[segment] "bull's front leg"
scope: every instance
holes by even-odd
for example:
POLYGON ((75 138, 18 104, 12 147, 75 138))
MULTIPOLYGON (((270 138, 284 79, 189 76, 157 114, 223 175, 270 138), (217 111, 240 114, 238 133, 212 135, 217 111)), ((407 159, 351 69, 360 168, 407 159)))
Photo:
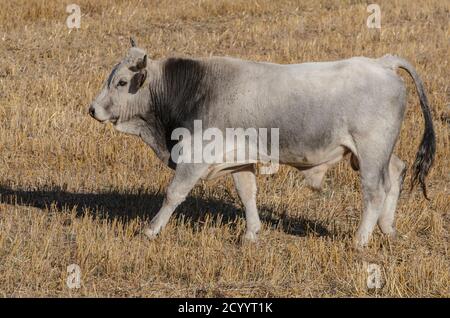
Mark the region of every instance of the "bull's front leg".
POLYGON ((257 185, 256 184, 255 167, 253 165, 243 170, 233 173, 233 177, 237 192, 244 206, 245 210, 247 227, 244 239, 251 242, 255 242, 257 239, 257 233, 260 229, 261 225, 256 204, 257 185))
POLYGON ((175 174, 170 184, 167 189, 165 198, 162 207, 150 223, 150 225, 144 230, 144 234, 151 239, 155 238, 160 231, 165 227, 177 206, 183 202, 190 191, 204 174, 208 170, 208 165, 204 164, 195 164, 181 163, 176 166, 175 174))

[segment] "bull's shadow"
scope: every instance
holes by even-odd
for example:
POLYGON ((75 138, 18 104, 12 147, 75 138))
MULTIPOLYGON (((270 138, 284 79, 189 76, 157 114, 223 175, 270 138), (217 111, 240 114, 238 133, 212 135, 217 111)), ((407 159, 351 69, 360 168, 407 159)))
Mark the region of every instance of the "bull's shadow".
MULTIPOLYGON (((151 219, 161 207, 164 195, 159 193, 126 193, 113 190, 101 193, 77 193, 69 192, 57 187, 46 187, 36 190, 15 189, 5 186, 0 186, 0 203, 15 204, 34 207, 42 209, 53 205, 59 210, 65 208, 71 210, 75 209, 78 216, 84 215, 87 209, 93 211, 98 217, 109 219, 119 218, 125 221, 139 217, 145 219, 151 219)), ((191 223, 195 228, 209 213, 213 222, 233 225, 238 218, 244 218, 244 211, 237 202, 238 198, 231 198, 229 203, 221 200, 189 196, 176 210, 173 217, 191 223)), ((301 217, 290 217, 283 211, 276 212, 265 206, 259 208, 261 220, 272 227, 280 227, 285 233, 298 236, 314 235, 319 236, 333 236, 320 222, 307 220, 301 217)))

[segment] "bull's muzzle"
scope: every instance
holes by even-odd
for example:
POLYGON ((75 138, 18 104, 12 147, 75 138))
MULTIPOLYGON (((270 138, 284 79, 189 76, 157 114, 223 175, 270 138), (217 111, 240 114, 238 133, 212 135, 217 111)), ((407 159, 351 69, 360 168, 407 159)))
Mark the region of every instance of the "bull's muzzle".
POLYGON ((89 115, 95 119, 95 107, 91 104, 88 111, 89 115))

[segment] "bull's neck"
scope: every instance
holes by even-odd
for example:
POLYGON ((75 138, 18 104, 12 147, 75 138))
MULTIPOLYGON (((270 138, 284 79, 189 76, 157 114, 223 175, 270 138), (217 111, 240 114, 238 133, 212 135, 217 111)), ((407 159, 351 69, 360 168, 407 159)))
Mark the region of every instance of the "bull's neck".
POLYGON ((149 139, 160 151, 165 156, 169 153, 177 141, 171 139, 172 131, 177 128, 184 127, 189 128, 189 126, 198 116, 209 100, 210 96, 209 86, 206 85, 207 69, 200 61, 188 59, 170 58, 159 61, 155 61, 150 64, 147 69, 149 76, 148 86, 146 86, 148 97, 148 111, 145 119, 149 130, 149 139))
POLYGON ((160 121, 167 133, 171 133, 172 129, 183 127, 197 117, 201 110, 207 102, 210 95, 210 91, 207 82, 208 73, 207 68, 204 63, 198 60, 181 58, 169 58, 157 62, 159 63, 155 73, 156 75, 150 83, 150 99, 155 116, 160 121))

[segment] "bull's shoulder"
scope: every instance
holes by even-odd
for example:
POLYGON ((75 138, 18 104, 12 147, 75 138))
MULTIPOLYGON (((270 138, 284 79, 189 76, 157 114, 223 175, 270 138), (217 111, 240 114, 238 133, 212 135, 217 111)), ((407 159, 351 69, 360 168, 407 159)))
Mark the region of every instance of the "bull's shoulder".
POLYGON ((167 78, 189 78, 193 79, 202 77, 205 72, 205 66, 203 62, 197 59, 192 58, 180 57, 170 57, 161 61, 162 65, 163 75, 167 78))

